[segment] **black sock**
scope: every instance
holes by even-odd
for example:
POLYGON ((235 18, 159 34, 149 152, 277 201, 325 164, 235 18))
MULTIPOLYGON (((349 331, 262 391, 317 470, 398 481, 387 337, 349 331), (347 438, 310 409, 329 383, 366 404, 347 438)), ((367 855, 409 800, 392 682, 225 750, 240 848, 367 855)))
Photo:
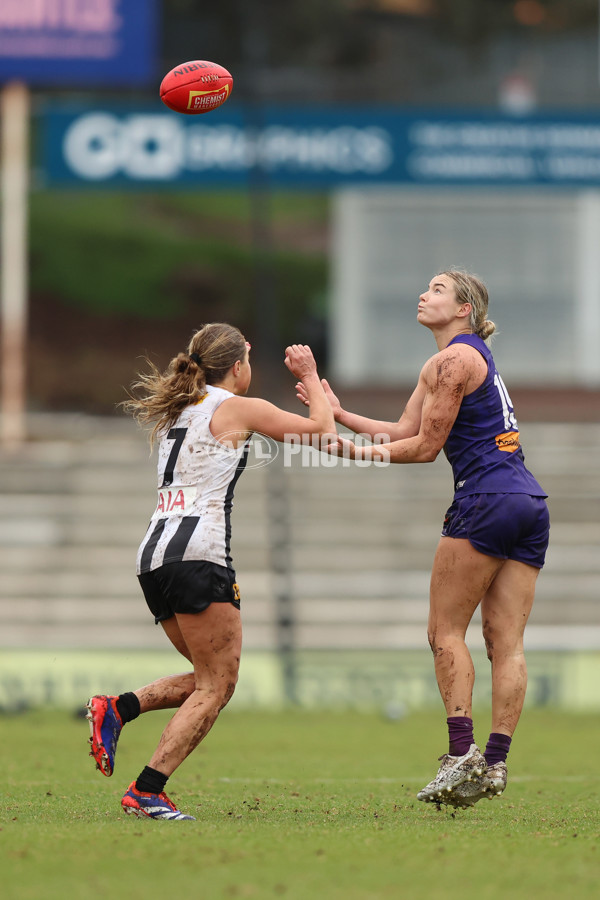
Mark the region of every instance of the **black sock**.
POLYGON ((155 794, 162 794, 169 776, 166 775, 148 766, 146 766, 142 771, 136 781, 135 786, 138 791, 155 794))
POLYGON ((134 692, 127 692, 122 694, 117 698, 116 705, 117 711, 121 718, 123 725, 137 718, 140 714, 140 703, 134 692))

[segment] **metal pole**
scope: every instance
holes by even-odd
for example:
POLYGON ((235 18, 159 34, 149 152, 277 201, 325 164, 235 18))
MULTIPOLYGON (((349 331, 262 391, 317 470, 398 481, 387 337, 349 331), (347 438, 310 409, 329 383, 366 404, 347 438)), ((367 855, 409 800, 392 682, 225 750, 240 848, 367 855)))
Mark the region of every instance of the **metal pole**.
POLYGON ((3 87, 1 101, 2 123, 2 168, 1 185, 2 201, 1 276, 2 355, 1 368, 2 385, 1 389, 2 409, 0 435, 3 445, 16 448, 26 439, 26 374, 25 353, 27 322, 27 212, 30 96, 28 87, 22 82, 12 82, 3 87))
POLYGON ((275 600, 277 648, 280 659, 284 696, 288 703, 295 705, 299 702, 296 651, 296 607, 293 587, 291 554, 292 540, 291 532, 289 487, 286 482, 282 455, 269 466, 266 482, 267 492, 267 504, 269 524, 270 562, 275 600))
MULTIPOLYGON (((273 239, 271 222, 269 174, 262 159, 257 154, 248 176, 248 186, 253 243, 255 281, 254 318, 259 352, 254 352, 255 361, 260 364, 262 394, 279 403, 283 394, 281 383, 285 375, 282 364, 280 299, 277 294, 273 271, 273 239)), ((266 477, 270 560, 276 609, 277 649, 281 661, 284 696, 292 705, 298 702, 296 655, 296 624, 291 565, 291 528, 288 489, 281 459, 269 465, 266 477)), ((268 12, 262 0, 250 4, 245 0, 239 0, 238 7, 244 40, 243 52, 248 78, 243 92, 246 114, 246 127, 249 134, 257 140, 264 125, 264 95, 256 84, 267 64, 268 12)))
POLYGON ((578 232, 576 263, 575 320, 575 332, 578 349, 576 360, 577 376, 584 387, 591 389, 600 387, 600 360, 598 350, 600 338, 600 268, 598 256, 600 244, 600 191, 589 190, 580 193, 577 200, 578 232))

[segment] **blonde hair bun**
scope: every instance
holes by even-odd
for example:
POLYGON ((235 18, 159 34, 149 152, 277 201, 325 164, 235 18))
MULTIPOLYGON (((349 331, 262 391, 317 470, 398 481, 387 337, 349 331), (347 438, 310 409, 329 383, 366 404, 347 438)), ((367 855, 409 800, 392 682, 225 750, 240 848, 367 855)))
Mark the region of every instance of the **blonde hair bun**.
POLYGON ((478 331, 479 336, 484 340, 490 337, 496 330, 496 326, 494 322, 486 319, 482 324, 478 331))

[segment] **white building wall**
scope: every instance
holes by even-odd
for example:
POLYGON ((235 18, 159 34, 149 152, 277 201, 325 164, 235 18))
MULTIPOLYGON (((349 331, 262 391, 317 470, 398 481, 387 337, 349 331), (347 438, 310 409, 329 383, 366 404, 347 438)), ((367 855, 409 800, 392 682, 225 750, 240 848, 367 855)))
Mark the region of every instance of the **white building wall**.
POLYGON ((498 325, 493 352, 506 381, 514 385, 600 385, 600 192, 536 191, 426 190, 392 187, 339 190, 333 201, 334 233, 331 330, 332 342, 332 376, 338 384, 357 385, 368 383, 394 385, 414 382, 425 359, 436 350, 431 334, 416 323, 417 298, 434 274, 453 265, 478 273, 490 291, 489 317, 498 325))

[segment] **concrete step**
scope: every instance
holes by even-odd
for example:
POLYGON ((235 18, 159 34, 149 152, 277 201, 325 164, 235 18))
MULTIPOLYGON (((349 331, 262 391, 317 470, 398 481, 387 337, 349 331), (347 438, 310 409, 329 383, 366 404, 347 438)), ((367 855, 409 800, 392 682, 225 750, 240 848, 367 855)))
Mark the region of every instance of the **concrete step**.
MULTIPOLYGON (((5 623, 2 646, 12 648, 45 649, 56 651, 63 649, 117 649, 125 652, 146 649, 164 651, 169 644, 160 626, 154 626, 150 617, 140 619, 134 624, 116 624, 107 620, 89 626, 78 623, 65 623, 59 628, 30 623, 5 623)), ((299 650, 348 650, 421 649, 426 646, 426 629, 420 624, 403 624, 392 626, 386 623, 361 624, 357 626, 337 623, 325 626, 321 623, 300 625, 295 633, 295 647, 299 650)), ((532 624, 527 627, 525 643, 526 649, 549 650, 600 650, 600 625, 580 625, 540 626, 532 624)), ((257 623, 249 622, 244 625, 244 652, 266 650, 271 651, 277 648, 277 628, 275 622, 257 623)), ((484 643, 480 632, 475 627, 470 629, 467 637, 470 647, 475 650, 484 650, 484 643)))
MULTIPOLYGON (((422 646, 426 629, 429 574, 444 512, 451 500, 451 471, 442 456, 429 466, 360 467, 341 464, 331 469, 312 453, 310 468, 303 468, 296 457, 280 458, 270 467, 249 469, 237 486, 233 518, 233 556, 242 588, 245 646, 258 649, 276 646, 277 593, 290 591, 298 622, 296 638, 299 647, 347 647, 422 646), (278 580, 272 573, 273 561, 289 566, 288 576, 278 580), (269 543, 286 540, 289 546, 273 550, 269 543)), ((76 417, 69 422, 73 433, 65 440, 54 421, 45 420, 45 431, 17 455, 0 452, 0 646, 164 647, 163 629, 155 629, 134 576, 135 553, 153 509, 156 465, 138 431, 126 421, 95 423, 76 417)), ((577 640, 600 647, 599 593, 600 569, 600 426, 537 424, 522 428, 527 462, 549 492, 552 521, 551 545, 545 570, 540 578, 527 638, 537 646, 570 646, 577 640)))

